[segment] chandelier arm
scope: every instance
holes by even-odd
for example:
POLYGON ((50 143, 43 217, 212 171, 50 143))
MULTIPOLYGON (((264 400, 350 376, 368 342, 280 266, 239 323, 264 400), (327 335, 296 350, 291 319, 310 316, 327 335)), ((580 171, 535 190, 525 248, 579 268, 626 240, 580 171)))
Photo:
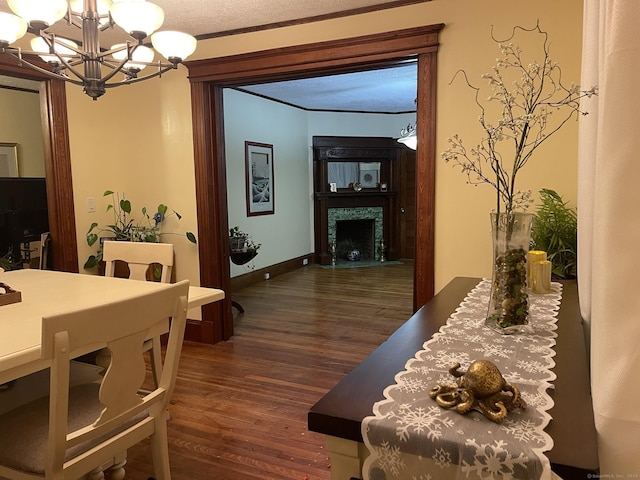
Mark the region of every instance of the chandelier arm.
POLYGON ((159 70, 153 73, 145 75, 146 76, 132 78, 118 82, 114 82, 109 84, 104 84, 105 88, 112 88, 118 86, 131 84, 136 83, 149 79, 160 76, 168 71, 173 69, 177 69, 177 64, 170 64, 172 65, 164 64, 158 64, 159 70))
POLYGON ((75 27, 79 29, 82 29, 82 24, 73 16, 72 16, 68 14, 63 17, 67 24, 67 26, 71 26, 75 27))
MULTIPOLYGON (((19 66, 25 65, 25 66, 54 79, 60 80, 80 86, 84 85, 81 81, 73 79, 65 75, 60 74, 43 68, 31 63, 23 57, 21 49, 14 49, 6 48, 1 51, 7 54, 19 61, 19 66)), ((32 53, 27 51, 26 54, 32 53)))
POLYGON ((125 58, 118 65, 114 65, 109 62, 103 60, 99 63, 113 70, 109 73, 103 77, 98 81, 106 86, 106 83, 118 73, 122 71, 125 72, 124 66, 129 60, 125 58))

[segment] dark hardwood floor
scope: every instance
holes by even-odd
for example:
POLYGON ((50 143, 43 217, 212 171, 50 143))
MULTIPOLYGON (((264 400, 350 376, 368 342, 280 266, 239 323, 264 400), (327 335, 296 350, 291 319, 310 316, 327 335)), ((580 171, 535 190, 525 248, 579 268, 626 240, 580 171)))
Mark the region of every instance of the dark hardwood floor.
MULTIPOLYGON (((233 293, 232 297, 244 307, 246 313, 235 316, 235 334, 231 340, 214 345, 185 342, 176 386, 170 410, 169 437, 173 480, 258 480, 328 480, 330 476, 328 457, 324 449, 322 436, 306 430, 308 409, 412 315, 413 264, 374 267, 325 269, 314 265, 260 283, 233 293)), ((129 451, 126 479, 145 480, 153 474, 149 444, 145 442, 129 451)))

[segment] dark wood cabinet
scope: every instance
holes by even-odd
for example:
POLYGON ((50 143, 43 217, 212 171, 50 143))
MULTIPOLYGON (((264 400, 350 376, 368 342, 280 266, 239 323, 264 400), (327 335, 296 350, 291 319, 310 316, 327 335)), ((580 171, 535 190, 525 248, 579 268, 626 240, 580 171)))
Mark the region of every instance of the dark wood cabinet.
POLYGON ((314 211, 315 253, 317 262, 324 265, 331 264, 330 243, 335 240, 336 231, 335 218, 346 219, 370 218, 374 223, 375 234, 373 250, 375 259, 379 259, 381 244, 384 244, 386 260, 397 260, 399 256, 400 233, 399 204, 399 171, 398 160, 402 146, 391 137, 361 137, 313 136, 314 211))

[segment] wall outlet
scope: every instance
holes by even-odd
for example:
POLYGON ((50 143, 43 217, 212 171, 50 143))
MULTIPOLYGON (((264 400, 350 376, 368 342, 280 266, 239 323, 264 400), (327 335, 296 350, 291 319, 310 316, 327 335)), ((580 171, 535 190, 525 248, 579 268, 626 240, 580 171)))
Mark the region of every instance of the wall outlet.
POLYGON ((270 274, 269 273, 265 273, 264 275, 264 279, 267 280, 269 280, 270 276, 270 274))
POLYGON ((309 265, 308 264, 308 259, 306 258, 304 258, 302 262, 303 266, 309 265))

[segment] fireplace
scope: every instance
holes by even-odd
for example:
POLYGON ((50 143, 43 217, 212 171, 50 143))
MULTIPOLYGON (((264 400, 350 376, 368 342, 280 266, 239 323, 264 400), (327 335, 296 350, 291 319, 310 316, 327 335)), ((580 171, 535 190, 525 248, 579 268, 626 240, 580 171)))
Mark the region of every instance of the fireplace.
POLYGON ((375 260, 376 255, 375 242, 375 222, 371 219, 364 220, 344 220, 336 222, 336 258, 339 260, 355 260, 349 256, 352 252, 357 251, 359 260, 375 260))
POLYGON ((383 207, 355 207, 353 208, 328 208, 328 244, 335 242, 336 248, 336 255, 338 259, 346 259, 349 252, 355 249, 360 251, 362 260, 378 260, 377 246, 379 246, 383 238, 383 207))
POLYGON ((360 250, 362 260, 376 261, 380 259, 380 245, 384 242, 386 260, 397 260, 400 235, 400 223, 397 185, 401 175, 398 159, 400 145, 391 137, 331 137, 313 136, 314 160, 314 240, 316 261, 322 265, 331 265, 333 245, 339 260, 346 255, 348 248, 360 250), (353 177, 355 183, 339 186, 329 174, 329 166, 342 161, 363 172, 363 168, 374 164, 378 183, 357 183, 359 177, 353 177))

